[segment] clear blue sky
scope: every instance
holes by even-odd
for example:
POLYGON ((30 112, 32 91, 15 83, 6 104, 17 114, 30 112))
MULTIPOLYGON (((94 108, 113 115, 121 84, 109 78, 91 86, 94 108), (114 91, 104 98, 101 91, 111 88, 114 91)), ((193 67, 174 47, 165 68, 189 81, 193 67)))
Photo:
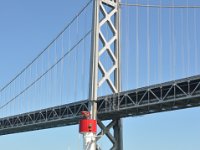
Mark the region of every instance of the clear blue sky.
MULTIPOLYGON (((59 0, 59 2, 54 0, 45 0, 41 1, 37 0, 33 1, 22 0, 18 1, 10 0, 5 1, 1 0, 0 3, 0 88, 12 78, 42 50, 72 18, 77 11, 86 3, 86 1, 80 0, 69 1, 65 0, 59 0)), ((124 127, 124 150, 130 150, 134 149, 141 150, 186 150, 190 149, 195 150, 199 150, 200 145, 199 141, 200 137, 200 120, 199 116, 200 112, 200 108, 196 108, 192 109, 182 110, 179 111, 163 113, 131 118, 123 119, 124 127)), ((71 127, 66 127, 16 134, 12 135, 0 136, 0 147, 4 150, 37 150, 35 149, 44 150, 56 150, 54 149, 63 150, 76 150, 80 149, 82 144, 80 140, 81 136, 79 135, 77 126, 69 126, 71 127)), ((103 149, 108 149, 107 143, 104 139, 100 144, 103 149)), ((136 87, 131 85, 127 85, 130 87, 136 87)), ((130 72, 131 76, 134 72, 130 72)), ((133 84, 135 80, 131 80, 133 84)), ((129 76, 128 79, 133 78, 129 76)), ((142 82, 140 86, 144 85, 142 82)))

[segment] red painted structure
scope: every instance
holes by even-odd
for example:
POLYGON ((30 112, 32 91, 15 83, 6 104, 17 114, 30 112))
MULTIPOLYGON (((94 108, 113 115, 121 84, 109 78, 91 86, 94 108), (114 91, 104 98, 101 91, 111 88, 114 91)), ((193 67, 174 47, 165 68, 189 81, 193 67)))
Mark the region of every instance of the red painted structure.
POLYGON ((79 132, 82 133, 96 133, 97 131, 97 121, 92 119, 88 119, 90 118, 90 113, 85 111, 83 111, 82 114, 85 118, 81 120, 80 119, 79 128, 79 132))
POLYGON ((91 133, 89 132, 96 133, 97 131, 97 121, 96 120, 86 119, 82 119, 84 120, 80 120, 79 132, 82 133, 91 133))

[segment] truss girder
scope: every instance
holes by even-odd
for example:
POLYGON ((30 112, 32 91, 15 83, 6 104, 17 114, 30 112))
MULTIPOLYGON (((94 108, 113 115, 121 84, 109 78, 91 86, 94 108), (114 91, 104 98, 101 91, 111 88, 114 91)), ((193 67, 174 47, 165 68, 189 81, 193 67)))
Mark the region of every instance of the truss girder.
MULTIPOLYGON (((98 108, 98 118, 101 120, 114 120, 115 118, 119 118, 132 116, 136 116, 159 112, 176 110, 181 109, 195 107, 200 106, 200 76, 195 76, 188 78, 179 80, 156 85, 128 91, 123 92, 98 98, 97 102, 98 108)), ((81 101, 74 103, 50 108, 32 112, 4 118, 0 118, 0 135, 36 130, 61 126, 71 125, 78 124, 81 117, 80 111, 88 111, 89 105, 89 101, 81 101)), ((100 125, 106 135, 110 134, 104 130, 104 126, 100 125)), ((110 136, 112 140, 113 136, 110 136)))

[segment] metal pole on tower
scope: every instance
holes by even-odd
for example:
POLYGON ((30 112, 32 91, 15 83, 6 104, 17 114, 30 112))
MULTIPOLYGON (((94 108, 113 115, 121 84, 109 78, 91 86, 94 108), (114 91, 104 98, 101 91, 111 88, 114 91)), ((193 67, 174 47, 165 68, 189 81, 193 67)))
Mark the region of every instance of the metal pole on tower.
MULTIPOLYGON (((91 55, 90 65, 91 63, 90 70, 90 82, 89 96, 90 104, 89 108, 90 112, 89 111, 90 115, 87 119, 89 120, 93 120, 95 122, 97 122, 97 102, 96 104, 97 99, 97 95, 98 85, 97 86, 98 78, 98 44, 99 26, 99 0, 94 0, 93 3, 93 18, 92 35, 91 55)), ((87 122, 85 125, 81 125, 81 122, 80 124, 80 128, 80 132, 83 133, 84 150, 95 150, 97 149, 96 138, 96 132, 82 132, 81 130, 85 130, 83 129, 81 129, 81 126, 89 125, 87 122)), ((97 127, 97 123, 93 125, 97 127)))

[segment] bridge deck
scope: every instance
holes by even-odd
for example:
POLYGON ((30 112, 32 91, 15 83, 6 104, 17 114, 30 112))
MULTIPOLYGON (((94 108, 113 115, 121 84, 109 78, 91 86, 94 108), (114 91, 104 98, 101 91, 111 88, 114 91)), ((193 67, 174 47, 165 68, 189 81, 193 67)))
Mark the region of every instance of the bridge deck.
MULTIPOLYGON (((125 117, 142 115, 159 112, 176 110, 181 109, 193 107, 200 106, 200 75, 178 80, 177 80, 160 84, 133 90, 122 92, 114 95, 110 95, 98 98, 98 117, 102 120, 107 120, 121 117, 125 117)), ((9 117, 0 119, 0 135, 23 132, 42 129, 63 126, 73 125, 78 123, 81 117, 80 112, 84 110, 88 110, 89 100, 78 102, 55 107, 45 109, 41 110, 9 117)))

